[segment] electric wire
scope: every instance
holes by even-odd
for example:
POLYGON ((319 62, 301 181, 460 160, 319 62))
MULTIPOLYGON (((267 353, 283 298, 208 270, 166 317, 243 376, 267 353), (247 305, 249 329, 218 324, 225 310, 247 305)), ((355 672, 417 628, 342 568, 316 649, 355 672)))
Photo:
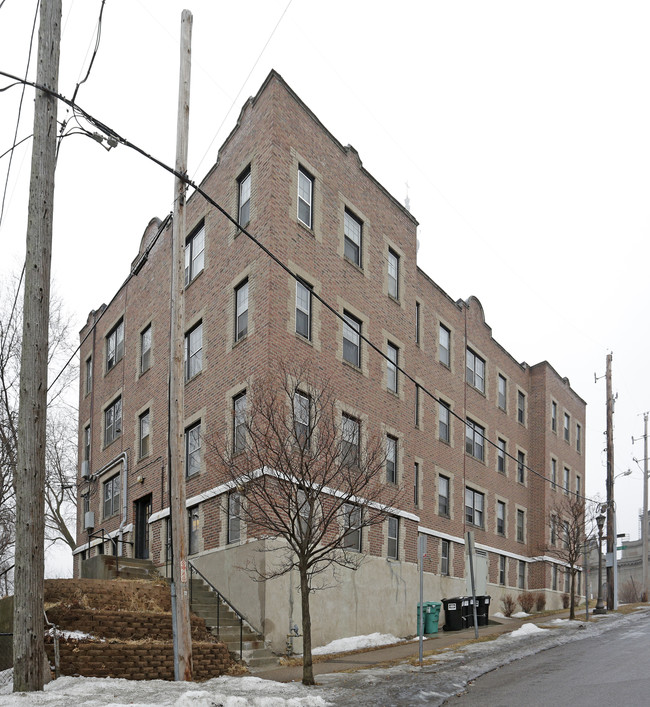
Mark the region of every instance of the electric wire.
MULTIPOLYGON (((302 282, 301 277, 295 273, 255 236, 239 224, 231 214, 185 174, 180 173, 173 167, 167 164, 126 139, 67 98, 45 87, 26 81, 27 84, 52 95, 70 106, 93 125, 112 139, 136 152, 182 181, 200 195, 212 206, 231 222, 286 273, 298 282, 302 282)), ((357 331, 359 338, 381 357, 390 362, 397 370, 435 402, 445 404, 442 400, 420 383, 402 367, 389 359, 387 355, 364 334, 357 331)), ((323 297, 312 289, 312 296, 345 325, 345 318, 323 297)), ((554 487, 560 486, 557 482, 526 464, 522 464, 524 469, 554 487)), ((482 440, 494 448, 498 448, 498 443, 491 440, 483 433, 478 432, 482 440)), ((467 420, 448 407, 450 415, 465 425, 467 420)), ((594 504, 596 501, 584 495, 572 493, 571 495, 594 504)), ((505 456, 520 465, 519 460, 513 455, 506 451, 505 456)), ((19 77, 0 71, 0 75, 20 81, 19 77)), ((59 378, 64 371, 60 371, 53 383, 59 378)), ((124 284, 135 274, 131 273, 124 284)), ((163 231, 161 226, 158 235, 163 231)), ((64 369, 70 364, 65 364, 64 369)))
POLYGON ((87 81, 93 66, 98 50, 101 38, 102 20, 104 8, 106 0, 102 0, 97 25, 97 29, 95 45, 91 59, 85 76, 76 86, 71 100, 74 102, 76 98, 80 86, 87 81))

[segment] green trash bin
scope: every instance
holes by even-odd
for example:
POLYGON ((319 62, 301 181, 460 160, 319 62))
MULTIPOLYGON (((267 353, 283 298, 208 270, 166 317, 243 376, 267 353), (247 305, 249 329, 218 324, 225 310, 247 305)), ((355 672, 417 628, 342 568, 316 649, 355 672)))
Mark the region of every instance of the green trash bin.
POLYGON ((441 602, 425 602, 425 634, 433 634, 438 633, 438 628, 440 612, 442 606, 441 602))

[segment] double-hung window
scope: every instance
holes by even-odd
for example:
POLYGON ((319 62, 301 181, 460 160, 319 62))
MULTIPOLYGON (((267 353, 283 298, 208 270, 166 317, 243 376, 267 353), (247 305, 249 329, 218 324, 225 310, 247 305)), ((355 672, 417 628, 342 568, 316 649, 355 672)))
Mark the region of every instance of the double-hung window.
POLYGON ((246 444, 246 390, 233 398, 233 453, 237 454, 245 450, 246 444))
POLYGON ((106 338, 106 365, 107 371, 113 368, 122 358, 124 354, 124 324, 123 320, 121 320, 109 333, 106 338))
POLYGON ((388 516, 388 548, 387 555, 389 559, 398 560, 399 538, 399 519, 395 516, 388 516))
POLYGON ((517 481, 520 483, 525 483, 525 469, 526 465, 525 460, 525 453, 522 451, 518 451, 517 458, 517 481))
POLYGON ((358 420, 345 414, 342 414, 342 429, 341 452, 342 465, 350 467, 354 467, 358 466, 359 460, 359 450, 360 424, 358 420))
POLYGON ((557 460, 553 458, 551 460, 551 488, 556 491, 557 485, 557 460))
POLYGON ((465 439, 466 447, 466 453, 481 461, 484 461, 484 444, 485 430, 483 427, 469 419, 466 419, 466 435, 465 439))
POLYGON ((442 516, 449 517, 450 503, 450 482, 448 477, 440 475, 438 478, 438 513, 442 516))
POLYGON ((465 504, 466 522, 476 526, 483 527, 484 501, 484 494, 467 487, 465 488, 465 504))
POLYGON ((104 496, 103 511, 104 518, 107 518, 118 513, 120 509, 120 473, 103 483, 103 494, 104 496))
POLYGON ((498 406, 500 409, 505 411, 507 407, 507 380, 503 375, 499 374, 498 377, 498 406))
POLYGON ((88 463, 90 461, 91 443, 91 429, 90 424, 84 428, 83 443, 83 461, 88 463))
POLYGON ((451 359, 450 355, 451 339, 451 331, 441 324, 439 325, 439 360, 444 366, 450 367, 450 363, 451 359))
POLYGON ((361 552, 361 507, 350 504, 344 504, 343 509, 343 526, 344 524, 342 543, 343 548, 350 551, 361 552))
POLYGON ((93 369, 92 362, 92 355, 86 361, 86 386, 85 393, 88 394, 92 391, 92 375, 93 369))
POLYGON ((526 581, 526 563, 520 559, 518 562, 518 589, 525 589, 526 581))
POLYGON ((497 515, 497 533, 501 535, 505 535, 506 513, 506 506, 505 502, 501 501, 497 501, 497 507, 496 505, 497 515))
POLYGON ((565 442, 570 442, 570 418, 569 414, 565 413, 564 416, 564 425, 563 432, 565 442))
POLYGON ((400 257, 391 249, 389 249, 388 254, 388 294, 395 299, 399 299, 399 269, 400 257))
POLYGON ((344 360, 359 368, 360 366, 360 344, 361 322, 350 314, 344 311, 343 316, 344 320, 343 327, 343 356, 344 360))
POLYGON ((419 463, 414 461, 414 504, 417 508, 419 504, 419 490, 420 480, 419 463))
POLYGON ((344 253, 345 257, 356 265, 361 266, 362 230, 362 223, 347 210, 344 213, 344 253))
POLYGON ((297 390, 294 394, 293 406, 294 422, 294 428, 295 438, 300 448, 305 449, 309 449, 310 425, 310 397, 297 390))
POLYGON ((296 282, 296 333, 311 341, 311 308, 312 292, 311 287, 298 280, 296 282))
POLYGON ((557 519, 555 515, 551 515, 550 520, 550 545, 556 545, 557 529, 557 519))
POLYGON ((104 442, 105 446, 114 441, 122 432, 122 402, 120 397, 115 400, 110 406, 105 409, 104 418, 104 442))
POLYGON ((298 174, 298 218, 307 228, 312 228, 312 212, 314 179, 303 167, 299 167, 298 174))
POLYGON ((238 341, 247 335, 248 331, 248 302, 249 288, 248 279, 235 288, 235 341, 238 341))
POLYGON ((483 393, 485 392, 485 361, 473 351, 469 347, 466 351, 466 379, 468 383, 478 390, 483 393))
POLYGON ((582 429, 580 424, 576 424, 576 451, 581 454, 582 448, 582 429))
POLYGON ((499 584, 505 587, 506 581, 506 557, 500 554, 499 559, 499 584))
POLYGON ((558 407, 556 402, 552 400, 551 407, 551 429, 553 432, 557 432, 557 419, 558 407))
POLYGON ((497 442, 497 470, 501 473, 505 473, 506 469, 506 448, 507 442, 503 439, 499 438, 497 442))
POLYGON ((386 477, 388 483, 396 484, 398 479, 397 462, 397 439, 387 434, 386 441, 386 477))
POLYGON ((196 554, 199 550, 200 524, 199 506, 194 506, 188 510, 188 554, 196 554))
POLYGON ((227 543, 232 543, 239 542, 241 537, 241 495, 237 492, 231 492, 228 496, 227 543))
POLYGON ((141 332, 140 339, 140 373, 143 373, 148 370, 151 364, 152 333, 151 325, 149 325, 141 332))
POLYGON ((251 173, 249 167, 246 172, 239 178, 238 222, 241 227, 247 226, 250 221, 251 184, 251 173))
POLYGON ((185 336, 185 379, 188 381, 202 370, 202 322, 198 322, 185 336))
POLYGON ((139 426, 140 458, 147 456, 150 452, 150 411, 147 410, 139 416, 139 426))
POLYGON ((569 468, 565 467, 564 466, 563 473, 563 492, 568 495, 569 491, 569 482, 570 472, 569 468))
POLYGON ((525 425, 526 396, 522 391, 518 391, 517 398, 517 420, 520 424, 525 425))
POLYGON ((449 560, 449 541, 442 539, 441 542, 441 558, 440 571, 441 575, 446 576, 450 575, 449 560))
POLYGON ((201 423, 200 421, 185 430, 185 451, 186 475, 188 478, 200 472, 201 462, 201 423))
POLYGON ((399 348, 389 342, 387 345, 387 387, 389 391, 397 393, 398 386, 397 369, 399 348))
POLYGON ((438 411, 439 409, 439 439, 444 442, 449 443, 450 439, 450 411, 449 406, 441 401, 439 401, 438 411))
POLYGON ((192 234, 188 239, 185 246, 185 283, 186 287, 204 268, 205 226, 201 225, 199 229, 192 234))
POLYGON ((518 542, 525 542, 525 513, 522 509, 517 509, 516 518, 516 538, 518 542))

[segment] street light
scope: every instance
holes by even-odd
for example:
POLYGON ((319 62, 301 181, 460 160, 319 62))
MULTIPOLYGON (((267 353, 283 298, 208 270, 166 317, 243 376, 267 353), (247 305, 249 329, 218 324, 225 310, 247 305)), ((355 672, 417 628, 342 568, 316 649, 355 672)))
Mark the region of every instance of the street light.
POLYGON ((606 614, 607 611, 604 605, 602 593, 602 541, 603 529, 606 518, 602 512, 596 517, 596 521, 598 529, 598 591, 597 604, 592 614, 606 614))

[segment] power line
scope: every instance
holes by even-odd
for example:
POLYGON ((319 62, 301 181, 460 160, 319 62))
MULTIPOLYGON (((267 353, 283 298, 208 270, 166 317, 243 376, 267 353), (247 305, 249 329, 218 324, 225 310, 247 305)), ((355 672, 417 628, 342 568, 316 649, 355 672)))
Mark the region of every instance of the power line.
POLYGON ((102 0, 97 25, 97 30, 95 46, 93 52, 86 74, 82 80, 77 83, 72 98, 73 103, 76 98, 78 90, 83 83, 85 83, 89 76, 95 59, 97 54, 101 38, 102 20, 103 13, 106 0, 102 0))
MULTIPOLYGON (((229 212, 186 175, 181 173, 123 137, 64 96, 32 82, 24 82, 29 85, 54 95, 60 100, 70 106, 93 125, 106 134, 109 145, 111 140, 133 150, 181 180, 194 190, 231 222, 273 261, 297 282, 302 282, 301 277, 295 273, 286 265, 266 246, 237 221, 229 212)), ((389 362, 410 381, 434 401, 444 404, 444 402, 420 383, 403 368, 389 359, 385 353, 361 332, 357 332, 358 337, 384 359, 389 362)), ((319 294, 312 290, 312 295, 329 311, 344 324, 346 318, 319 294)), ((553 486, 558 486, 557 482, 527 465, 522 465, 527 471, 553 486)), ((477 431, 483 441, 497 449, 499 444, 491 440, 485 435, 477 431)), ((448 408, 451 415, 465 425, 467 420, 448 408)), ((595 502, 595 500, 579 494, 571 494, 585 501, 595 502)), ((0 70, 0 75, 20 81, 19 78, 0 70)), ((519 464, 518 459, 506 451, 505 456, 519 464)), ((124 285, 136 273, 131 272, 124 285)), ((55 379, 54 383, 64 371, 61 371, 55 379)), ((156 237, 160 236, 162 225, 156 237)), ((70 360, 64 367, 64 370, 69 364, 70 360)))

